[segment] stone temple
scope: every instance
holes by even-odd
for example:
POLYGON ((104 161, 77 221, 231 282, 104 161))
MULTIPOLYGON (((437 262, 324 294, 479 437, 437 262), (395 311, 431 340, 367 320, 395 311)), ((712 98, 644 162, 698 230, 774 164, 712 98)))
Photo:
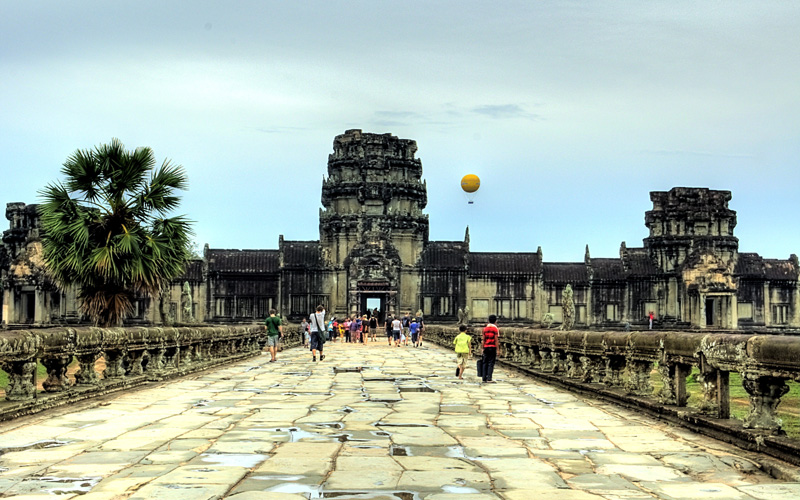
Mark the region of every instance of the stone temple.
MULTIPOLYGON (((562 294, 568 284, 574 292, 575 328, 622 328, 625 324, 644 325, 651 310, 659 328, 688 328, 786 330, 799 328, 798 258, 766 259, 755 253, 739 253, 735 234, 736 212, 728 208, 731 192, 682 187, 650 194, 653 206, 644 216, 649 233, 640 248, 621 244, 618 258, 592 258, 587 248, 583 263, 544 262, 541 247, 535 253, 471 252, 468 229, 463 241, 430 241, 426 187, 415 141, 351 129, 335 138, 322 187, 322 206, 319 216, 319 241, 292 241, 279 237, 277 249, 239 250, 205 248, 203 259, 189 262, 185 274, 173 282, 171 294, 159 299, 141 296, 130 324, 209 322, 251 322, 261 320, 272 306, 291 320, 305 316, 318 304, 323 304, 337 317, 378 309, 380 315, 422 312, 427 322, 455 322, 461 309, 475 322, 496 314, 505 324, 538 325, 546 318, 561 322, 562 294)), ((5 326, 48 325, 80 322, 74 290, 60 290, 49 281, 41 260, 36 206, 10 202, 5 213, 10 225, 0 246, 0 270, 3 285, 2 321, 5 326)))

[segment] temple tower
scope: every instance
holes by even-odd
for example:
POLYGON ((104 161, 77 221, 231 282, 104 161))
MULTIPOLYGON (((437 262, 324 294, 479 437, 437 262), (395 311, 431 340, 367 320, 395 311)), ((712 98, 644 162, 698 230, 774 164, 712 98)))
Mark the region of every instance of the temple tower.
POLYGON ((669 286, 664 293, 671 295, 660 298, 665 304, 666 316, 673 316, 680 321, 688 321, 693 327, 728 328, 737 328, 736 297, 737 284, 734 275, 734 270, 738 256, 738 239, 732 234, 736 224, 736 212, 728 208, 731 192, 698 188, 676 187, 667 192, 650 192, 654 209, 645 213, 645 223, 651 234, 643 241, 651 258, 662 274, 673 276, 672 280, 675 286, 669 286))
POLYGON ((324 261, 340 272, 337 285, 346 280, 345 300, 348 314, 374 309, 366 304, 369 299, 380 300, 382 313, 396 314, 400 307, 409 307, 417 301, 414 269, 428 239, 429 229, 428 216, 422 212, 427 203, 426 185, 422 178, 422 162, 415 158, 417 146, 415 141, 398 138, 390 134, 373 134, 354 129, 336 137, 328 161, 327 178, 323 179, 320 219, 320 242, 324 261))

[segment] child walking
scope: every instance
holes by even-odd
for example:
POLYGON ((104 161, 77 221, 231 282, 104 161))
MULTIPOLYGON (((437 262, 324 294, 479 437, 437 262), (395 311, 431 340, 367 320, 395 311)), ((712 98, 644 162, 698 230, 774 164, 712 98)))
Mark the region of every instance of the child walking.
POLYGON ((467 366, 467 362, 471 356, 471 345, 472 337, 466 333, 467 327, 466 325, 460 325, 459 328, 460 333, 454 339, 457 367, 457 371, 458 379, 463 379, 463 374, 467 366))

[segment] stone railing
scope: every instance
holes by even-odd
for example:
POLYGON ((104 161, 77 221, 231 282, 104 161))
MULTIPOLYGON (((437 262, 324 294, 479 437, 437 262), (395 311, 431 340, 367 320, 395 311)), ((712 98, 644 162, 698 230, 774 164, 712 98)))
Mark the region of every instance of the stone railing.
MULTIPOLYGON (((0 332, 0 368, 8 374, 8 383, 5 389, 5 402, 0 402, 0 420, 38 411, 64 403, 189 373, 258 354, 266 340, 262 325, 242 326, 151 327, 131 328, 57 328, 0 332), (37 366, 40 362, 45 367, 47 376, 41 383, 42 391, 38 391, 37 366), (75 358, 79 367, 74 374, 74 382, 67 374, 67 368, 75 358), (96 363, 102 356, 106 368, 99 374, 95 368, 96 363)), ((302 343, 298 329, 289 327, 283 342, 284 347, 291 347, 302 343)))
MULTIPOLYGON (((568 388, 610 399, 643 409, 662 417, 670 417, 708 434, 745 447, 762 451, 770 447, 776 456, 800 465, 800 442, 785 438, 776 410, 782 398, 788 391, 787 380, 800 381, 800 337, 725 333, 564 331, 501 327, 500 362, 568 388), (740 373, 744 390, 749 394, 749 412, 742 422, 730 419, 729 375, 732 371, 740 373), (688 407, 687 378, 695 366, 698 370, 697 379, 702 390, 696 409, 688 407), (651 384, 651 375, 655 369, 660 374, 661 386, 656 392, 651 384)), ((458 332, 454 327, 427 325, 426 339, 449 348, 458 332)), ((475 345, 480 345, 480 329, 472 328, 475 345)))

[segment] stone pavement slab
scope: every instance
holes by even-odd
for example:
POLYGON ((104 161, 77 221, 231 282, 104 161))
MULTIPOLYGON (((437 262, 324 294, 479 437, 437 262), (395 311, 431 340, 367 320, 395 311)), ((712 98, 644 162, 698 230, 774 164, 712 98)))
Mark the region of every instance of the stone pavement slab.
POLYGON ((581 398, 498 368, 495 384, 482 384, 468 371, 463 382, 454 378, 454 353, 432 346, 393 349, 377 342, 365 344, 326 344, 326 362, 312 362, 307 351, 297 349, 281 352, 277 364, 261 356, 181 379, 0 424, 0 496, 7 498, 79 498, 83 500, 166 499, 233 499, 368 498, 372 500, 467 500, 557 498, 561 500, 674 499, 784 500, 800 498, 800 484, 778 481, 761 472, 750 456, 726 445, 609 404, 581 398))

